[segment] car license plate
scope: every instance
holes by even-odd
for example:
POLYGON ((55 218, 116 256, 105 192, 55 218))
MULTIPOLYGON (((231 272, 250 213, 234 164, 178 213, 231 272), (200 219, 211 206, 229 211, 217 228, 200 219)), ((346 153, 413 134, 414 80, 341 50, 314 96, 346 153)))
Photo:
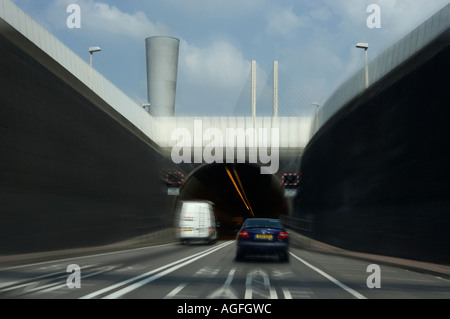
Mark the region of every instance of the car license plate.
POLYGON ((256 237, 256 239, 260 239, 271 240, 273 239, 273 235, 269 234, 257 234, 256 237))

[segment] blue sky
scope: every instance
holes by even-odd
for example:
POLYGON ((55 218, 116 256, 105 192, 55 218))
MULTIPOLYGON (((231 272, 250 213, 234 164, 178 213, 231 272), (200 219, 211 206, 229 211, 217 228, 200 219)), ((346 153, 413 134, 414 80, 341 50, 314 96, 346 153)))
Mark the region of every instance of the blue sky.
MULTIPOLYGON (((172 36, 180 39, 180 49, 176 104, 176 115, 185 116, 228 116, 250 114, 250 95, 249 76, 251 61, 256 60, 258 64, 258 88, 261 89, 265 77, 271 77, 273 61, 278 60, 280 71, 280 116, 310 116, 315 110, 312 102, 324 102, 343 81, 365 64, 363 51, 354 47, 357 42, 369 42, 369 60, 375 57, 447 4, 448 0, 247 0, 29 0, 12 0, 23 10, 88 63, 90 46, 100 46, 103 51, 95 54, 94 67, 127 95, 141 105, 147 101, 145 51, 145 38, 152 36, 172 36), (69 4, 78 4, 81 9, 81 29, 68 29, 66 22, 69 15, 66 11, 69 4), (371 4, 377 4, 381 10, 381 28, 368 28, 367 23, 367 7, 371 4)), ((262 99, 257 105, 257 115, 267 115, 270 111, 262 99)))

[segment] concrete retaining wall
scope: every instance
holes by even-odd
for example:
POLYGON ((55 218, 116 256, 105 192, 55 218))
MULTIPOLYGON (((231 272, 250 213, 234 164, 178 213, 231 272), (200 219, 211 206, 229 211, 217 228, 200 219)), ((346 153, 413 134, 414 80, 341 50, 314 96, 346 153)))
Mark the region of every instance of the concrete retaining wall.
POLYGON ((301 185, 296 202, 296 217, 309 226, 303 232, 309 236, 342 248, 373 253, 434 262, 450 262, 450 147, 450 94, 449 85, 450 63, 450 48, 448 32, 429 47, 429 52, 423 52, 397 69, 385 78, 342 108, 314 137, 305 149, 301 165, 301 185))
MULTIPOLYGON (((159 173, 164 158, 141 137, 139 138, 122 124, 127 122, 123 117, 121 124, 98 106, 104 104, 104 110, 109 106, 92 93, 92 99, 79 93, 81 87, 84 92, 88 91, 85 85, 68 74, 65 82, 2 35, 0 42, 0 254, 13 254, 100 245, 123 240, 162 228, 167 222, 167 198, 161 185, 159 173)), ((30 49, 36 50, 30 42, 30 49)))

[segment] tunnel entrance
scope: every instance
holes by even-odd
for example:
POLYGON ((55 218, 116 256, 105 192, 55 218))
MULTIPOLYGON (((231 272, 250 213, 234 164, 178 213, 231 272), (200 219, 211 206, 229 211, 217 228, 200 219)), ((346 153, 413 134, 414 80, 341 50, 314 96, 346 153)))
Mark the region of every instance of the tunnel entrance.
POLYGON ((284 195, 284 191, 278 178, 274 175, 266 174, 261 174, 260 167, 255 164, 215 164, 204 165, 194 170, 186 179, 180 190, 178 201, 178 205, 181 201, 196 200, 207 200, 213 202, 215 205, 216 222, 218 222, 218 231, 220 239, 228 239, 235 236, 235 232, 241 225, 245 219, 252 217, 278 218, 282 215, 287 214, 288 207, 284 195))

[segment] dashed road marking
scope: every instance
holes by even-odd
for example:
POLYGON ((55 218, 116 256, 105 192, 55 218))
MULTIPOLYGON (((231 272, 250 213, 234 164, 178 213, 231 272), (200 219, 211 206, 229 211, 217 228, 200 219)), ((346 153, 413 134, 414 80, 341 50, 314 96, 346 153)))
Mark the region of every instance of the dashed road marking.
POLYGON ((163 298, 165 299, 170 299, 177 295, 178 293, 186 287, 187 283, 183 283, 181 284, 174 289, 168 294, 163 298))
POLYGON ((198 276, 207 277, 213 278, 214 277, 219 273, 220 269, 221 268, 202 267, 204 268, 199 269, 194 275, 194 277, 198 276))

